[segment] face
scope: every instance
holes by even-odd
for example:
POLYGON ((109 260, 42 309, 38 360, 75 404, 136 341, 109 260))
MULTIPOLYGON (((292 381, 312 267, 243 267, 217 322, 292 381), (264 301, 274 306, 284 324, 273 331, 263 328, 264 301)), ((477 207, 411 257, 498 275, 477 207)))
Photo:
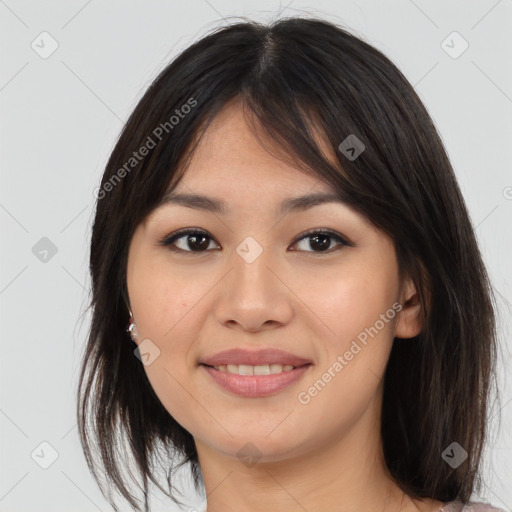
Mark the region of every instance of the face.
POLYGON ((233 458, 250 441, 264 462, 301 455, 350 432, 370 406, 377 412, 381 399, 381 382, 394 337, 415 336, 420 327, 417 321, 418 306, 413 303, 414 288, 407 280, 401 287, 393 242, 364 218, 340 202, 326 202, 303 209, 280 210, 283 202, 300 196, 335 192, 330 186, 271 156, 259 143, 237 103, 232 103, 219 113, 201 141, 185 175, 173 193, 202 195, 226 204, 223 212, 169 202, 155 210, 136 230, 130 245, 127 269, 128 292, 138 337, 151 356, 144 368, 150 382, 165 408, 195 439, 197 446, 233 458), (287 374, 233 376, 200 363, 222 351, 238 348, 252 353, 268 348, 281 350, 307 361, 287 374), (220 383, 230 381, 230 389, 220 383))

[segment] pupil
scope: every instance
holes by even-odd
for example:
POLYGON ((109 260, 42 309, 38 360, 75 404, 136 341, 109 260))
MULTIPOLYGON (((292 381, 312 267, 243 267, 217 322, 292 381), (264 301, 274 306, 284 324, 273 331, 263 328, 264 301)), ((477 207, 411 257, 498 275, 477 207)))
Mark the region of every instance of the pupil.
POLYGON ((194 250, 194 245, 199 237, 201 239, 203 243, 199 244, 197 244, 196 248, 200 250, 202 249, 206 249, 208 247, 208 243, 207 238, 205 235, 189 235, 189 247, 194 250))
POLYGON ((321 249, 325 249, 329 247, 330 244, 329 239, 330 239, 329 235, 316 235, 312 237, 311 236, 310 247, 314 249, 314 244, 318 242, 319 238, 323 240, 323 243, 319 243, 318 245, 319 245, 321 249), (315 241, 314 243, 312 242, 315 241))

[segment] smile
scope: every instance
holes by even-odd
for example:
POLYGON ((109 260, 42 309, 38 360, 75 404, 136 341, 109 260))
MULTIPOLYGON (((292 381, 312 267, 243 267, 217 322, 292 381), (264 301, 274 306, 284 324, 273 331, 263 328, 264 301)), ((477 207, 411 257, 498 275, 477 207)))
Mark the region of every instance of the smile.
POLYGON ((292 365, 271 364, 261 365, 240 365, 231 364, 225 365, 214 366, 215 369, 221 372, 242 375, 267 375, 276 374, 292 370, 296 367, 292 365))
POLYGON ((263 397, 272 395, 281 391, 295 383, 303 377, 309 370, 313 364, 309 363, 300 366, 284 365, 276 364, 252 366, 252 365, 220 365, 216 367, 202 364, 200 365, 208 374, 216 385, 222 389, 238 396, 249 397, 263 397))

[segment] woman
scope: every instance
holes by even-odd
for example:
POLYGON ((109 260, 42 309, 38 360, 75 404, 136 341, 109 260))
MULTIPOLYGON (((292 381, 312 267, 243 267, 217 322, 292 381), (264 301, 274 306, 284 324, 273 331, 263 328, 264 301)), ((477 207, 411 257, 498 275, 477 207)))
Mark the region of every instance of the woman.
POLYGON ((177 502, 173 475, 176 469, 189 463, 197 490, 206 490, 208 512, 277 510, 416 511, 499 510, 469 501, 477 486, 496 351, 492 290, 452 167, 430 117, 409 82, 382 53, 341 28, 322 20, 290 18, 266 26, 248 21, 214 31, 185 50, 156 78, 128 120, 107 164, 99 190, 90 254, 93 319, 80 379, 78 415, 81 439, 90 469, 100 484, 99 469, 135 510, 143 510, 122 472, 122 448, 116 441, 124 440, 139 473, 145 511, 149 510, 149 480, 177 502), (163 488, 155 471, 165 469, 170 490, 163 488), (92 444, 96 443, 101 457, 96 462, 92 444))

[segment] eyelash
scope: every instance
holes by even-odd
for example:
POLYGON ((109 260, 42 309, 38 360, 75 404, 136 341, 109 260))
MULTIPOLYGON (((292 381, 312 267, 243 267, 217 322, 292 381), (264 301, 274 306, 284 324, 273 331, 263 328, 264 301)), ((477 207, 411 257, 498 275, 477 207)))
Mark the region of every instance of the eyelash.
MULTIPOLYGON (((209 250, 207 249, 203 251, 196 251, 180 249, 173 245, 174 242, 188 235, 202 235, 213 240, 215 239, 210 236, 208 232, 198 228, 184 228, 160 240, 159 245, 167 247, 174 252, 201 254, 208 252, 209 250)), ((330 254, 344 246, 354 246, 349 241, 338 233, 329 230, 321 229, 313 229, 299 235, 301 236, 292 243, 294 245, 304 239, 311 238, 316 235, 323 235, 336 240, 340 242, 339 248, 334 250, 332 248, 326 251, 301 251, 321 255, 330 254)))

